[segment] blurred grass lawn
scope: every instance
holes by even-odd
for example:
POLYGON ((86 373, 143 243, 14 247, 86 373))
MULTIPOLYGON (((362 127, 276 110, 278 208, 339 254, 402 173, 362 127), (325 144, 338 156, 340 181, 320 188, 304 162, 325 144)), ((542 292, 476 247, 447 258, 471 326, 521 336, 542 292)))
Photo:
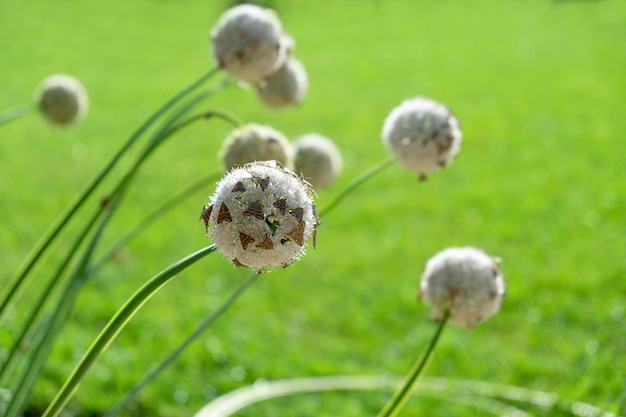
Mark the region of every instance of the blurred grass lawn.
MULTIPOLYGON (((209 332, 142 393, 127 415, 190 415, 218 395, 257 380, 311 375, 405 373, 434 331, 426 306, 414 301, 423 263, 434 253, 450 245, 474 245, 502 258, 509 292, 501 313, 473 331, 451 327, 446 330, 428 375, 472 379, 559 392, 563 397, 583 400, 622 414, 626 413, 626 279, 626 172, 624 163, 626 128, 626 4, 622 1, 348 1, 272 1, 297 44, 296 55, 306 65, 312 86, 302 107, 281 111, 265 110, 251 91, 228 90, 204 107, 230 111, 247 121, 270 124, 291 137, 313 131, 332 137, 344 151, 345 173, 333 187, 319 193, 320 208, 354 177, 388 155, 379 137, 384 117, 404 99, 424 94, 449 105, 463 125, 464 141, 459 159, 421 184, 416 175, 395 165, 370 181, 325 218, 318 234, 318 248, 290 268, 265 275, 209 332)), ((50 73, 74 74, 85 83, 92 103, 87 119, 70 129, 53 129, 35 115, 0 128, 0 257, 2 282, 6 282, 50 223, 141 122, 173 94, 212 67, 207 35, 225 3, 209 1, 3 1, 0 10, 0 110, 28 100, 38 83, 50 73)), ((104 411, 170 351, 248 275, 215 254, 181 275, 148 302, 87 376, 71 405, 85 415, 104 411)), ((86 286, 34 392, 32 409, 44 408, 103 324, 136 288, 167 265, 209 243, 197 218, 213 188, 187 201, 131 244, 125 254, 86 286)), ((146 212, 193 180, 220 168, 216 153, 230 127, 216 120, 185 132, 159 152, 146 167, 111 225, 109 241, 137 222, 146 212)), ((265 405, 263 414, 363 416, 376 414, 385 398, 362 400, 344 393, 265 405)), ((1 347, 6 347, 38 285, 33 284, 0 337, 1 347)), ((440 414, 484 415, 475 410, 436 403, 440 414)), ((59 254, 55 252, 36 277, 45 280, 59 254)))

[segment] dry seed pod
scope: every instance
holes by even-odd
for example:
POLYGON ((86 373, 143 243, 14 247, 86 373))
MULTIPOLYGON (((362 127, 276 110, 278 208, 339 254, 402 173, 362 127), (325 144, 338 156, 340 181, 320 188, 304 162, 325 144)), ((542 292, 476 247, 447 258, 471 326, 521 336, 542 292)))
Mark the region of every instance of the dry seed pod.
POLYGON ((294 152, 294 168, 296 173, 300 174, 317 189, 320 189, 328 186, 340 175, 342 168, 342 157, 338 148, 332 140, 316 133, 311 133, 302 136, 296 139, 293 144, 294 152))
POLYGON ((256 161, 275 160, 287 167, 291 167, 292 163, 292 156, 288 139, 283 134, 268 126, 256 124, 247 124, 232 131, 225 141, 220 151, 219 156, 225 169, 228 170, 237 167, 241 167, 248 163, 256 161))
POLYGON ((282 67, 274 73, 257 83, 257 92, 262 102, 267 106, 277 108, 291 106, 299 104, 305 98, 308 88, 308 76, 302 63, 293 57, 289 57, 282 67))
POLYGON ((41 84, 36 93, 36 99, 40 110, 44 117, 52 123, 59 125, 68 125, 82 118, 86 113, 88 105, 88 98, 85 90, 81 82, 77 79, 67 75, 57 74, 47 77, 41 84))
POLYGON ((505 294, 505 282, 499 268, 500 260, 490 256, 478 249, 470 247, 454 248, 443 250, 428 260, 423 275, 419 290, 419 295, 432 309, 431 318, 438 321, 442 319, 446 310, 450 312, 449 322, 463 327, 472 328, 478 323, 486 320, 499 311, 505 294))
POLYGON ((293 39, 284 34, 282 25, 276 14, 272 10, 249 4, 245 4, 229 8, 219 19, 211 32, 211 38, 213 56, 221 69, 238 79, 254 83, 259 81, 278 70, 284 63, 290 50, 293 49, 293 39))
POLYGON ((393 110, 385 120, 382 133, 383 139, 393 155, 403 166, 419 173, 421 178, 425 179, 427 173, 444 167, 449 164, 459 151, 462 137, 458 121, 452 114, 448 108, 438 102, 422 97, 418 97, 404 102, 393 110))

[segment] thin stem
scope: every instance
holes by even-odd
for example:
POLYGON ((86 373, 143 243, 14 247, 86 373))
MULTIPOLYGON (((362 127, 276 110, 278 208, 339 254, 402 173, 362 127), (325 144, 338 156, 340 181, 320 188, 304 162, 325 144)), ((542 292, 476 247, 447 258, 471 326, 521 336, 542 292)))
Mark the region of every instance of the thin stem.
POLYGON ((176 206, 180 204, 189 197, 220 177, 222 173, 219 171, 203 178, 197 181, 179 193, 171 199, 156 209, 133 228, 129 230, 113 244, 111 246, 90 269, 90 273, 93 275, 110 259, 117 254, 120 250, 157 220, 163 216, 176 206))
POLYGON ((208 327, 230 307, 242 293, 258 279, 259 275, 256 273, 251 273, 246 280, 242 282, 222 305, 209 316, 200 322, 194 331, 173 351, 162 361, 129 390, 121 400, 105 413, 103 417, 115 417, 127 403, 131 400, 147 385, 153 380, 168 366, 193 342, 206 331, 208 327))
POLYGON ((319 212, 320 216, 329 212, 344 198, 353 191, 368 180, 392 164, 394 160, 393 157, 389 157, 363 173, 357 177, 351 182, 329 203, 319 212))
POLYGON ((434 350, 445 325, 449 317, 449 312, 446 311, 433 336, 427 348, 418 358, 406 378, 403 384, 395 393, 379 414, 378 417, 396 417, 408 399, 415 384, 428 364, 434 350))
POLYGON ((96 338, 74 370, 42 416, 43 417, 55 417, 59 415, 78 387, 81 381, 93 363, 115 338, 132 317, 151 296, 180 272, 209 254, 215 251, 216 247, 211 245, 196 252, 182 259, 164 270, 155 276, 130 297, 128 301, 121 307, 96 338))
POLYGON ((111 216, 112 211, 119 203, 119 198, 111 204, 106 216, 102 220, 100 225, 94 235, 80 260, 63 293, 59 298, 50 318, 45 324, 45 328, 41 329, 42 335, 32 354, 28 365, 24 371, 3 417, 16 417, 21 414, 28 396, 45 361, 50 350, 54 339, 71 311, 75 299, 88 276, 85 272, 92 254, 111 216))
POLYGON ((23 116, 31 114, 36 112, 37 110, 35 103, 26 103, 8 109, 1 113, 0 114, 0 126, 23 116))
POLYGON ((12 370, 19 358, 19 354, 24 345, 25 339, 32 329, 40 315, 47 300, 52 292, 60 281, 66 268, 84 240, 87 236, 90 229, 96 222, 99 217, 99 212, 94 214, 82 232, 76 239, 63 259, 63 261, 58 267, 55 273, 46 286, 40 293, 38 300, 33 305, 33 309, 21 328, 20 335, 16 338, 10 351, 5 361, 0 369, 0 386, 4 386, 6 379, 12 370))
POLYGON ((11 284, 7 286, 8 290, 3 295, 0 304, 0 324, 3 320, 4 314, 11 300, 17 293, 26 280, 26 278, 37 262, 73 216, 122 157, 145 131, 163 114, 181 99, 217 73, 219 69, 215 68, 205 74, 196 81, 181 91, 158 110, 135 132, 100 172, 85 188, 74 201, 53 224, 31 251, 16 275, 11 280, 11 284))

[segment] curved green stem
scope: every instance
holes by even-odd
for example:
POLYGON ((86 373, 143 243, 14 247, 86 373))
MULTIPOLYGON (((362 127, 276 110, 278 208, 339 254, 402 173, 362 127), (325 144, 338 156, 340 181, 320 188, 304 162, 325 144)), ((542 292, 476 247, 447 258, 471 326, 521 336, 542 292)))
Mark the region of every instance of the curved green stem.
POLYGON ((112 203, 101 223, 83 254, 56 305, 52 310, 51 317, 40 330, 42 334, 31 356, 30 360, 21 377, 3 417, 16 417, 20 415, 24 407, 26 400, 39 373, 44 364, 53 342, 61 327, 70 313, 80 289, 88 277, 85 272, 93 252, 111 216, 112 211, 119 203, 119 199, 112 203))
POLYGON ((4 314, 10 302, 24 283, 29 273, 41 257, 72 217, 85 202, 92 193, 113 168, 121 158, 147 129, 162 115, 181 99, 213 76, 218 73, 219 69, 215 68, 181 91, 158 110, 133 134, 117 153, 86 187, 65 211, 52 225, 31 251, 16 275, 11 280, 11 284, 7 286, 8 290, 3 295, 0 302, 0 324, 4 318, 4 314))
POLYGON ((127 403, 137 395, 137 393, 153 380, 168 366, 193 342, 206 331, 208 327, 232 305, 240 295, 258 279, 259 275, 256 273, 251 273, 246 280, 242 282, 222 305, 209 316, 200 322, 194 331, 173 351, 169 355, 147 374, 125 394, 123 398, 109 410, 105 413, 103 417, 115 417, 127 403))
POLYGON ((90 274, 94 274, 110 259, 116 254, 133 239, 140 234, 153 223, 176 206, 180 204, 193 194, 204 188, 210 183, 220 178, 223 172, 219 171, 200 179, 179 193, 155 210, 134 227, 128 231, 114 243, 111 246, 90 268, 90 274))
POLYGON ((320 216, 329 212, 344 198, 353 191, 368 180, 392 164, 394 160, 393 157, 389 157, 363 173, 357 177, 351 182, 328 204, 323 209, 318 212, 320 216))
POLYGON ((180 272, 217 249, 212 244, 182 259, 164 270, 155 276, 130 297, 128 301, 121 307, 96 338, 54 399, 41 417, 55 417, 59 415, 78 387, 81 381, 93 363, 115 338, 132 317, 151 296, 180 272))
POLYGON ((397 416, 408 399, 415 384, 428 364, 434 350, 445 325, 449 317, 449 312, 446 311, 433 336, 426 350, 418 358, 403 383, 378 415, 378 417, 392 417, 397 416))
POLYGON ((35 103, 26 103, 8 109, 1 113, 0 114, 0 126, 23 116, 31 114, 36 112, 37 110, 35 103))

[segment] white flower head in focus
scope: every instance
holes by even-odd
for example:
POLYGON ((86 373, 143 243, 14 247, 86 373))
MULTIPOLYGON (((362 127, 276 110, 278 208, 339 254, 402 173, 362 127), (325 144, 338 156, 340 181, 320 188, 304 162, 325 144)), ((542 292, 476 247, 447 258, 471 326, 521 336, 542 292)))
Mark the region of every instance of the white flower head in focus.
POLYGON ((294 152, 294 168, 296 173, 300 174, 317 189, 320 189, 328 186, 340 175, 343 166, 341 153, 333 141, 328 138, 316 133, 311 133, 302 136, 296 139, 293 144, 294 152))
POLYGON ((216 191, 210 200, 210 205, 203 209, 201 217, 205 224, 207 233, 213 240, 218 249, 237 266, 246 267, 260 273, 279 267, 286 267, 304 256, 306 241, 312 236, 314 245, 316 230, 320 223, 316 211, 312 190, 302 179, 292 172, 280 166, 273 161, 252 163, 240 168, 233 169, 218 183, 216 191))
POLYGON ((62 74, 56 74, 48 77, 41 83, 36 93, 36 99, 40 111, 48 121, 54 124, 61 125, 68 125, 82 118, 86 113, 88 106, 88 98, 84 87, 80 81, 74 77, 62 74))
POLYGON ((294 40, 285 34, 281 23, 277 16, 272 10, 249 4, 243 4, 231 8, 224 12, 211 31, 211 39, 213 56, 221 69, 238 79, 254 83, 259 81, 278 70, 284 63, 290 50, 294 48, 294 40))
POLYGON ((258 161, 275 160, 287 167, 292 167, 292 153, 288 139, 283 134, 268 126, 251 123, 240 127, 231 132, 225 141, 220 151, 219 155, 223 165, 226 170, 237 167, 241 167, 251 162, 258 161))
POLYGON ((257 92, 262 102, 267 106, 277 108, 290 106, 299 104, 305 98, 308 88, 308 76, 304 67, 301 62, 294 57, 290 56, 285 62, 282 67, 274 73, 257 83, 257 92))
POLYGON ((499 268, 500 260, 490 256, 478 249, 470 247, 444 249, 427 261, 419 289, 419 298, 423 299, 432 309, 431 318, 437 321, 442 319, 447 310, 450 314, 449 321, 454 324, 469 328, 473 328, 478 323, 486 320, 500 310, 505 293, 505 282, 499 268))
POLYGON ((421 179, 425 179, 427 173, 444 167, 449 164, 458 153, 460 149, 462 135, 458 121, 447 107, 435 101, 421 97, 404 101, 400 106, 393 109, 384 122, 382 134, 382 138, 394 157, 405 167, 419 173, 421 179))

